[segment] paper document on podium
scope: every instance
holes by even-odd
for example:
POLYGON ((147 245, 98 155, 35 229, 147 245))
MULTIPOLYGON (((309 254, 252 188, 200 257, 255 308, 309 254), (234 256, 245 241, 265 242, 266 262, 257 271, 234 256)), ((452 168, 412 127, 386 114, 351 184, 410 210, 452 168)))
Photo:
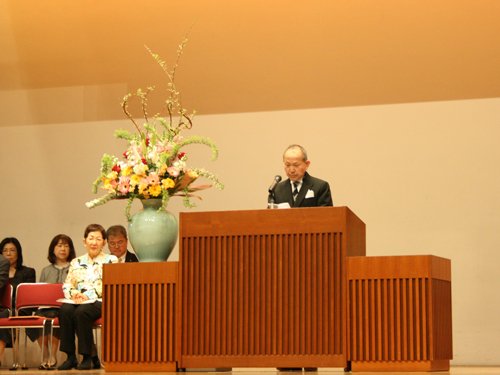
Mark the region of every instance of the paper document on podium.
POLYGON ((93 303, 97 301, 96 299, 91 299, 81 302, 76 302, 70 299, 64 298, 59 298, 61 299, 57 299, 57 302, 72 304, 89 304, 93 303))
POLYGON ((278 209, 289 208, 291 208, 290 204, 287 202, 283 202, 285 203, 278 203, 277 206, 278 209))

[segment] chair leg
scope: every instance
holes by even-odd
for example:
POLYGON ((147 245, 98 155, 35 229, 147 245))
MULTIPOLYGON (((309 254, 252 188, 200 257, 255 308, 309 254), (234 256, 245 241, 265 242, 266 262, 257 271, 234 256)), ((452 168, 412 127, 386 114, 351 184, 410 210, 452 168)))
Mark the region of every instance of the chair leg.
POLYGON ((105 366, 103 360, 101 351, 101 347, 99 344, 98 330, 102 327, 98 326, 95 326, 93 329, 94 337, 94 346, 96 351, 96 355, 97 355, 100 361, 101 368, 104 368, 105 366))
POLYGON ((27 365, 26 364, 27 343, 27 339, 28 339, 26 328, 24 328, 24 353, 23 364, 21 368, 24 370, 28 369, 27 365))
POLYGON ((15 328, 17 329, 12 328, 11 331, 12 342, 13 358, 13 363, 10 369, 12 371, 16 371, 19 367, 18 353, 19 349, 19 340, 18 333, 19 329, 15 328))
MULTIPOLYGON (((44 319, 42 330, 42 334, 41 339, 42 337, 41 344, 41 358, 40 365, 41 367, 44 363, 44 356, 45 338, 45 331, 46 325, 48 322, 47 318, 45 321, 44 319)), ((50 346, 49 348, 49 359, 50 357, 50 346)))
MULTIPOLYGON (((48 343, 48 366, 52 365, 51 364, 50 362, 52 358, 52 354, 53 334, 53 329, 54 331, 53 325, 53 321, 52 319, 48 319, 47 322, 50 328, 50 333, 48 343)), ((45 323, 44 325, 44 330, 45 328, 45 323)))
POLYGON ((94 343, 96 351, 96 355, 100 358, 99 348, 98 341, 98 335, 97 328, 93 328, 94 339, 94 343))

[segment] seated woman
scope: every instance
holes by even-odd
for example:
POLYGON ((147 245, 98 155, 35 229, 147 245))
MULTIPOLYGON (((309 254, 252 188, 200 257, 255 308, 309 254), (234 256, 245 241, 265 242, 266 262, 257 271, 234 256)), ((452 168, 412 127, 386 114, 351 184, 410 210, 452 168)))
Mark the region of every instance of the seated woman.
MULTIPOLYGON (((48 250, 48 254, 47 258, 50 264, 42 269, 41 275, 39 281, 43 283, 64 283, 68 274, 70 262, 76 257, 76 255, 72 239, 68 236, 64 234, 57 234, 51 241, 48 250)), ((49 358, 40 365, 40 369, 53 369, 57 363, 56 358, 59 345, 59 329, 54 329, 50 353, 52 358, 49 358)), ((32 339, 37 339, 39 344, 43 349, 43 353, 49 353, 48 347, 49 345, 49 335, 41 336, 43 330, 39 329, 29 329, 28 333, 32 339)), ((59 316, 59 309, 55 308, 47 308, 37 310, 37 315, 53 318, 59 316)))
POLYGON ((73 259, 70 264, 68 275, 63 286, 65 298, 72 301, 62 305, 59 313, 60 333, 60 350, 68 355, 64 363, 59 366, 57 370, 67 370, 75 368, 79 370, 87 370, 100 368, 100 363, 94 343, 92 330, 94 322, 101 317, 102 309, 102 282, 103 264, 110 263, 117 263, 118 259, 114 255, 104 254, 103 249, 106 242, 106 231, 100 224, 89 224, 84 232, 84 245, 88 254, 73 259), (84 357, 79 365, 76 356, 75 335, 78 340, 78 352, 84 357))
MULTIPOLYGON (((15 295, 17 286, 21 283, 36 282, 36 273, 34 269, 23 265, 23 257, 21 243, 14 237, 6 237, 0 243, 0 248, 4 257, 8 260, 10 265, 9 272, 9 282, 13 288, 12 306, 15 306, 15 295)), ((11 331, 8 329, 0 329, 0 363, 3 359, 4 351, 6 347, 10 347, 12 344, 12 340, 11 331)), ((24 310, 23 314, 31 315, 31 311, 24 310)))
MULTIPOLYGON (((3 296, 4 293, 8 292, 7 286, 9 282, 9 267, 10 263, 0 252, 0 296, 3 296)), ((9 311, 7 306, 0 306, 0 317, 5 318, 9 316, 9 311)), ((0 367, 1 365, 1 361, 3 358, 3 353, 5 349, 5 341, 1 347, 2 352, 0 359, 0 367)))

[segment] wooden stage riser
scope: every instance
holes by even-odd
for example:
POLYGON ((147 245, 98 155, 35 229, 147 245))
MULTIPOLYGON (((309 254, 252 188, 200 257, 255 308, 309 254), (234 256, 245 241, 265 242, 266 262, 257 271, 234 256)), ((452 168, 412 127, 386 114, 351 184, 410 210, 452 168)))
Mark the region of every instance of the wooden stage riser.
POLYGON ((397 371, 448 371, 452 353, 451 294, 451 262, 447 259, 429 255, 419 256, 365 257, 352 257, 347 260, 348 293, 347 294, 349 348, 348 353, 353 371, 376 371, 380 372, 397 371))
POLYGON ((153 363, 161 369, 171 368, 173 362, 175 368, 176 354, 176 284, 148 283, 150 284, 124 285, 105 285, 104 293, 108 298, 104 312, 104 349, 104 362, 108 363, 113 367, 125 360, 140 370, 140 363, 153 363))
POLYGON ((348 285, 349 295, 349 302, 348 306, 349 316, 350 343, 349 352, 350 358, 354 361, 424 361, 451 358, 452 352, 449 337, 451 337, 451 322, 448 322, 450 313, 441 307, 451 305, 448 300, 451 293, 451 282, 421 278, 411 279, 361 280, 350 280, 348 285))

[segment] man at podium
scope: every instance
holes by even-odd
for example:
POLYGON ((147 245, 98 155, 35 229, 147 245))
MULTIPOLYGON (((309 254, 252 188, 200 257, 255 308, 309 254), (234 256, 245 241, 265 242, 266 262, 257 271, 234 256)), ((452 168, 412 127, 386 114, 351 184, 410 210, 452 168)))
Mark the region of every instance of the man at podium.
POLYGON ((280 182, 274 187, 274 203, 280 207, 304 207, 333 206, 333 202, 330 188, 328 182, 312 176, 306 173, 311 161, 308 159, 306 150, 298 144, 294 144, 287 147, 283 155, 284 169, 288 179, 280 182))
MULTIPOLYGON (((333 206, 333 202, 329 185, 326 181, 311 176, 306 172, 311 162, 308 159, 306 150, 298 144, 294 144, 287 147, 283 155, 284 169, 288 179, 280 182, 276 185, 274 192, 274 202, 280 207, 288 206, 291 207, 305 207, 328 206, 333 206)), ((303 368, 277 368, 281 371, 301 371, 303 368)), ((316 371, 316 368, 304 368, 305 371, 316 371)))

